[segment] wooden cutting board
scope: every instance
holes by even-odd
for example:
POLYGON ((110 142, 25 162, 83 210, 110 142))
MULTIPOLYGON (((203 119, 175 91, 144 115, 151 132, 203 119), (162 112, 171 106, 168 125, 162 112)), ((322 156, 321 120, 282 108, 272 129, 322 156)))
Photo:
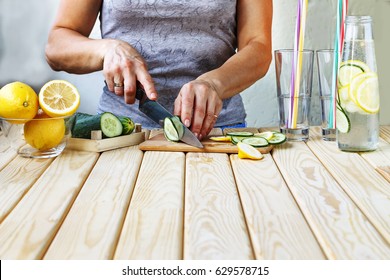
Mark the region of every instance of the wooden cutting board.
MULTIPOLYGON (((191 146, 182 142, 173 142, 167 141, 164 135, 161 133, 152 137, 139 145, 139 149, 146 151, 162 151, 185 152, 194 152, 217 153, 238 153, 237 146, 229 142, 218 142, 211 140, 208 138, 202 141, 204 148, 199 148, 191 146)), ((269 145, 271 146, 259 148, 258 149, 262 154, 268 153, 272 150, 273 146, 269 145)))

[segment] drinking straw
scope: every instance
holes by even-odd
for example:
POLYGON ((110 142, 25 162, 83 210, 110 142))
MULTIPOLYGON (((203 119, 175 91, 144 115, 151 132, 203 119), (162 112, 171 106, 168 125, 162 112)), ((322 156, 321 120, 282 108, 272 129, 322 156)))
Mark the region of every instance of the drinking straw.
POLYGON ((334 47, 333 73, 332 80, 332 101, 330 104, 330 111, 328 123, 328 128, 332 128, 332 129, 336 128, 336 107, 337 85, 337 80, 340 63, 340 57, 342 53, 343 49, 345 28, 345 19, 347 14, 348 0, 338 0, 337 8, 336 27, 334 47))
POLYGON ((294 52, 293 69, 292 78, 291 82, 292 88, 290 99, 292 103, 292 114, 290 117, 290 128, 297 128, 298 106, 298 99, 300 92, 300 83, 302 72, 302 59, 304 42, 307 12, 308 8, 308 0, 298 0, 298 7, 296 27, 295 37, 294 52))

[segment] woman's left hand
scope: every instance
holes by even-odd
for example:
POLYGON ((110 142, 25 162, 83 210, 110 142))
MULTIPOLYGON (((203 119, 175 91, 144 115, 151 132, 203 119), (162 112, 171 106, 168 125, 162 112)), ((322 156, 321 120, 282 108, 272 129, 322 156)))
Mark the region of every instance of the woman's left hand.
POLYGON ((197 79, 186 84, 182 87, 177 98, 176 99, 174 105, 174 114, 180 116, 185 126, 190 127, 191 131, 200 139, 208 135, 211 130, 214 126, 218 116, 222 109, 222 101, 214 85, 210 82, 201 79, 197 79))

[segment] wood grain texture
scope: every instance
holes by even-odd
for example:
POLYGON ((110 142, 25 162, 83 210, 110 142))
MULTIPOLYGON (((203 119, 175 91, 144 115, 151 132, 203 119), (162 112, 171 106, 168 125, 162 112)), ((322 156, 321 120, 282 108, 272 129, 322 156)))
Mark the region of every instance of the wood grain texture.
POLYGON ((186 180, 185 203, 184 251, 184 259, 212 259, 216 260, 231 259, 253 259, 254 257, 243 213, 228 156, 225 154, 188 153, 186 161, 186 180))
POLYGON ((0 259, 38 259, 42 258, 73 202, 98 157, 97 153, 90 153, 70 151, 64 151, 60 156, 56 158, 46 171, 32 187, 29 191, 1 224, 0 227, 0 259))
POLYGON ((183 222, 185 158, 184 153, 156 152, 146 152, 144 156, 130 204, 114 257, 114 259, 174 259, 172 260, 182 259, 183 222))
POLYGON ((45 255, 44 259, 87 259, 91 260, 102 259, 112 259, 119 236, 121 230, 123 225, 124 219, 142 160, 143 153, 134 147, 119 149, 102 153, 102 154, 84 185, 57 234, 45 255))
MULTIPOLYGON (((390 182, 390 147, 389 143, 380 138, 379 141, 379 146, 377 150, 368 152, 360 152, 359 154, 371 165, 388 181, 390 182)), ((311 133, 317 137, 321 134, 321 129, 317 127, 311 127, 311 133)))
MULTIPOLYGON (((326 255, 329 259, 385 259, 390 256, 389 246, 361 212, 352 202, 339 185, 309 149, 304 142, 290 142, 277 148, 273 151, 273 156, 284 178, 324 251, 326 255)), ((316 152, 321 149, 322 144, 334 146, 335 142, 327 143, 318 137, 315 141, 312 137, 307 143, 311 148, 316 142, 316 152)), ((334 156, 334 152, 329 153, 333 162, 339 162, 338 158, 334 156)), ((325 155, 316 153, 318 157, 322 159, 325 155)), ((327 146, 325 150, 330 150, 327 146)), ((357 186, 351 183, 351 186, 357 186)))
POLYGON ((54 159, 32 159, 20 157, 18 156, 12 161, 2 170, 0 172, 0 224, 6 216, 15 206, 51 163, 54 159))
POLYGON ((5 138, 2 131, 0 131, 0 171, 14 158, 15 158, 17 154, 16 150, 10 147, 9 143, 5 138))
POLYGON ((69 149, 83 151, 97 152, 101 152, 115 149, 137 145, 144 141, 145 141, 145 132, 139 132, 137 133, 133 133, 129 135, 119 136, 120 137, 107 138, 99 140, 84 139, 78 138, 71 138, 68 140, 67 147, 69 149))
POLYGON ((357 153, 349 153, 340 151, 335 142, 322 141, 320 134, 311 133, 310 141, 307 144, 323 165, 334 178, 340 187, 349 197, 355 204, 350 204, 357 207, 363 215, 364 220, 361 220, 360 215, 352 217, 349 221, 354 223, 354 230, 362 254, 366 254, 368 258, 378 259, 383 258, 388 259, 390 256, 389 236, 388 231, 390 219, 389 212, 390 201, 389 198, 390 185, 377 171, 357 153), (368 254, 369 249, 373 252, 368 254))
POLYGON ((390 126, 381 126, 380 129, 380 135, 383 139, 389 143, 390 143, 390 126))
POLYGON ((231 155, 230 158, 238 188, 246 220, 254 249, 256 259, 324 259, 325 257, 318 243, 277 168, 271 156, 267 154, 261 161, 256 161, 239 159, 237 155, 231 155))

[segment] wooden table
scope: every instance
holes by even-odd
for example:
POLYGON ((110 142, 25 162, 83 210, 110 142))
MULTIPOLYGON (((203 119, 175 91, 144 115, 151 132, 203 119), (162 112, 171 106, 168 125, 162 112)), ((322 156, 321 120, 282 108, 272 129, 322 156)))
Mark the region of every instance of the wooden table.
POLYGON ((325 142, 319 137, 319 127, 312 128, 309 142, 289 142, 276 148, 261 161, 241 160, 237 155, 171 152, 141 152, 137 146, 99 153, 67 150, 55 159, 38 160, 19 157, 0 141, 0 259, 218 259, 390 259, 390 126, 381 127, 381 141, 379 150, 369 153, 347 153, 339 151, 334 142, 325 142))

